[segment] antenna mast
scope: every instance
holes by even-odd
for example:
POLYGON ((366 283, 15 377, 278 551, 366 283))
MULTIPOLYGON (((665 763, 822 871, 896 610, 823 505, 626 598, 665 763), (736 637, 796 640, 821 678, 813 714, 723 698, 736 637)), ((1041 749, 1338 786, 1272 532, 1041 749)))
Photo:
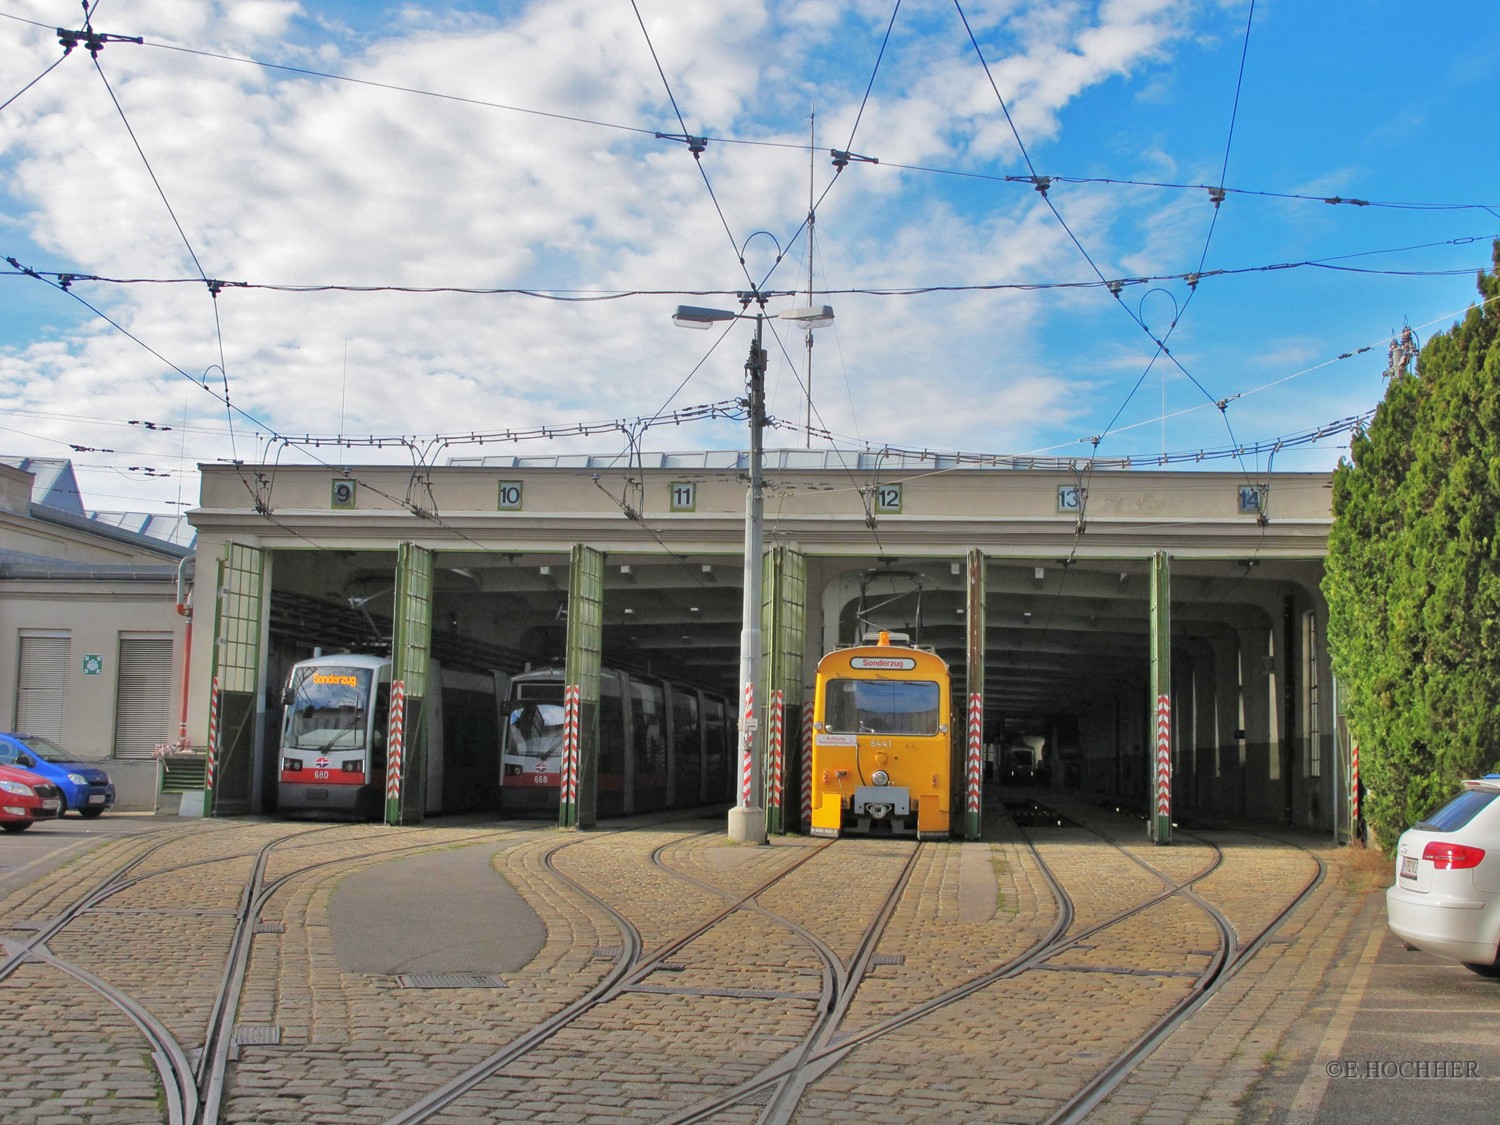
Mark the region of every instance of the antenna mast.
MULTIPOLYGON (((809 206, 807 230, 808 276, 808 305, 813 306, 813 241, 815 221, 814 200, 814 188, 816 144, 815 135, 815 106, 810 115, 809 176, 809 206)), ((806 357, 806 386, 807 402, 805 432, 805 447, 810 449, 812 440, 812 365, 813 331, 810 324, 805 335, 806 357)))

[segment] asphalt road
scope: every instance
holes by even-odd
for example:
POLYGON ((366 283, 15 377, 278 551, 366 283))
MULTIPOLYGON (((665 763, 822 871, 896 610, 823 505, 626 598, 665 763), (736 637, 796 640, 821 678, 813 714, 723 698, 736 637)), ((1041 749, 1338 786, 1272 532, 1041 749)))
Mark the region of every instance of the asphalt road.
POLYGON ((1309 1022, 1306 1035, 1271 1070, 1245 1120, 1283 1125, 1380 1125, 1387 1122, 1441 1122, 1445 1125, 1489 1125, 1496 1120, 1500 1096, 1500 980, 1479 976, 1458 964, 1407 948, 1386 928, 1383 896, 1377 891, 1368 903, 1362 943, 1346 985, 1337 985, 1328 993, 1327 1021, 1309 1022))
POLYGON ((0 834, 0 894, 29 882, 55 869, 81 853, 113 837, 181 825, 178 817, 160 817, 152 813, 109 813, 88 821, 74 812, 55 820, 37 822, 25 832, 0 834))

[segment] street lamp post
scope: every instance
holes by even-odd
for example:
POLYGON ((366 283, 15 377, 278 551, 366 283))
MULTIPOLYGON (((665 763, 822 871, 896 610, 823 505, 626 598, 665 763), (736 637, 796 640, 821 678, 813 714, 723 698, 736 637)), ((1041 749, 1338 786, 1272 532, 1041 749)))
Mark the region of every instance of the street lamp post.
MULTIPOLYGON (((741 695, 738 728, 737 788, 736 803, 728 814, 728 834, 735 843, 765 844, 767 837, 765 809, 760 802, 765 787, 757 740, 763 648, 761 622, 763 511, 762 441, 765 422, 764 393, 766 354, 762 346, 765 312, 754 313, 756 328, 746 365, 749 395, 750 467, 746 504, 740 662, 741 695)), ((705 329, 716 323, 743 318, 743 313, 680 305, 672 320, 680 326, 705 329)), ((792 309, 778 315, 799 322, 809 329, 832 322, 832 309, 825 305, 809 309, 792 309)), ((750 299, 757 299, 763 308, 765 296, 755 293, 750 299)))

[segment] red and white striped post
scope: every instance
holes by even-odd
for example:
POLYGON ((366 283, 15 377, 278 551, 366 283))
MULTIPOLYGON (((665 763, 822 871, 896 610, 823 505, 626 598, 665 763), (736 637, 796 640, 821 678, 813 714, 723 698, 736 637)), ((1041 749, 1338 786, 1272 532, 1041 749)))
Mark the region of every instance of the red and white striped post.
POLYGON ((391 683, 387 747, 386 792, 385 822, 389 825, 399 825, 402 819, 401 800, 403 782, 406 693, 404 681, 396 680, 391 683))
POLYGON ((209 705, 209 723, 205 772, 205 793, 212 793, 215 787, 220 744, 220 725, 221 689, 219 677, 215 676, 212 681, 209 705))
POLYGON ((744 685, 742 710, 740 727, 741 735, 739 749, 739 768, 740 780, 738 805, 743 808, 753 807, 753 754, 755 730, 755 683, 748 680, 744 685))
POLYGON ((1157 724, 1157 740, 1155 778, 1156 803, 1155 807, 1156 827, 1155 842, 1164 843, 1170 841, 1171 829, 1172 750, 1171 739, 1171 704, 1169 694, 1158 695, 1156 712, 1157 724))
POLYGON ((579 685, 566 685, 564 691, 564 725, 559 793, 559 827, 575 827, 578 822, 578 799, 580 731, 581 689, 579 685))
POLYGON ((1349 780, 1351 837, 1364 840, 1361 830, 1362 808, 1359 757, 1359 748, 1357 740, 1351 738, 1350 780, 1349 780))
POLYGON ((813 771, 812 767, 813 713, 813 703, 809 700, 803 704, 800 741, 801 761, 801 779, 800 828, 803 833, 810 832, 812 812, 812 791, 813 771))
POLYGON ((784 693, 780 688, 772 690, 770 697, 767 745, 767 791, 766 800, 768 832, 779 834, 784 832, 784 703, 784 693))
POLYGON ((982 694, 976 692, 969 694, 966 747, 966 799, 965 838, 977 841, 981 836, 982 820, 982 748, 984 711, 982 694))

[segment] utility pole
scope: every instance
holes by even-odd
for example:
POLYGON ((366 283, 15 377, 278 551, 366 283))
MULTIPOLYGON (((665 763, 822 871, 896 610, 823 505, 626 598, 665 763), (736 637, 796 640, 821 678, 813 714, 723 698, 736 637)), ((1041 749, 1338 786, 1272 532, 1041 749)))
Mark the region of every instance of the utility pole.
POLYGON ((738 768, 739 788, 735 807, 729 812, 728 833, 734 842, 764 844, 767 839, 765 812, 759 800, 763 791, 763 772, 756 752, 763 640, 760 625, 761 609, 763 514, 762 444, 764 423, 764 379, 767 356, 762 346, 764 310, 756 313, 756 329, 746 366, 749 389, 750 461, 750 483, 746 499, 742 617, 740 660, 742 695, 738 730, 739 752, 738 768))

